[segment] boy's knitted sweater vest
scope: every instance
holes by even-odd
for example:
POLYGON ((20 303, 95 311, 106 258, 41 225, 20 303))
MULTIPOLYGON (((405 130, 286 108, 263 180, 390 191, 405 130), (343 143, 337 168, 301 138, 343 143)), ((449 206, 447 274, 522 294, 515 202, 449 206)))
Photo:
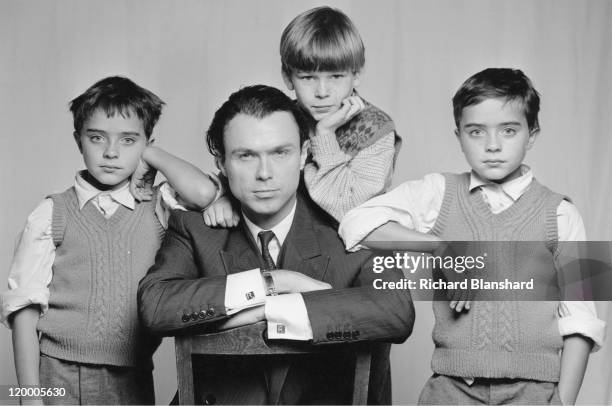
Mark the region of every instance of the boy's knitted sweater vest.
POLYGON ((60 194, 53 195, 53 210, 52 231, 56 249, 48 312, 39 319, 38 328, 41 333, 40 349, 42 353, 55 358, 84 363, 123 366, 151 367, 151 356, 159 341, 146 336, 139 325, 137 306, 137 285, 153 263, 156 252, 160 245, 164 230, 154 213, 154 201, 137 203, 135 209, 131 210, 120 205, 112 217, 106 219, 90 201, 80 210, 74 187, 60 194))
MULTIPOLYGON (((361 150, 373 144, 386 135, 395 130, 394 124, 390 116, 380 109, 363 99, 365 107, 362 111, 336 130, 336 136, 339 145, 344 152, 350 155, 355 155, 361 150)), ((401 139, 396 135, 396 150, 399 150, 398 142, 401 143, 401 139)))
MULTIPOLYGON (((557 314, 559 301, 473 301, 471 308, 467 313, 456 314, 454 310, 449 308, 448 301, 438 300, 433 303, 435 322, 433 334, 435 348, 432 360, 432 370, 440 374, 460 377, 515 378, 555 382, 559 380, 561 337, 558 329, 557 314)), ((545 241, 547 244, 522 244, 518 245, 506 244, 490 244, 494 253, 487 251, 486 272, 491 273, 499 280, 527 281, 533 277, 535 286, 556 286, 556 274, 553 259, 558 240, 556 211, 563 197, 549 190, 534 179, 526 192, 511 206, 501 213, 493 214, 479 191, 469 192, 470 173, 459 174, 445 174, 446 188, 439 216, 431 232, 447 241, 545 241), (515 248, 521 252, 506 252, 515 248)))

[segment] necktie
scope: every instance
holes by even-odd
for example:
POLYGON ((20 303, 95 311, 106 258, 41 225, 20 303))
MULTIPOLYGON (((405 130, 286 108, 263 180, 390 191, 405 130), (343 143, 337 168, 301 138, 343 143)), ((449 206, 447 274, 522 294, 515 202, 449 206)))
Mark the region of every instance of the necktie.
POLYGON ((258 237, 261 243, 262 255, 264 262, 265 266, 265 270, 273 270, 277 268, 272 257, 270 253, 268 245, 272 240, 275 236, 272 231, 262 231, 258 233, 258 237))

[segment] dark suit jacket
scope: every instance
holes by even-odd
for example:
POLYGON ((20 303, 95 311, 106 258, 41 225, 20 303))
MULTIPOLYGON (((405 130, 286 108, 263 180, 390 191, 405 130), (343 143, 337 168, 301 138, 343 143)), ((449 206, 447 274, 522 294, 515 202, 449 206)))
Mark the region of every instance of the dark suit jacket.
MULTIPOLYGON (((403 342, 410 335, 414 320, 414 309, 408 290, 374 290, 372 280, 379 278, 389 281, 402 279, 401 271, 391 270, 378 274, 372 273, 372 258, 368 251, 347 253, 335 229, 303 199, 299 198, 294 219, 281 251, 281 268, 299 272, 332 285, 332 290, 308 292, 303 295, 313 332, 312 344, 317 345, 363 341, 403 342)), ((215 331, 217 325, 228 318, 224 304, 226 275, 264 266, 254 241, 245 225, 228 229, 213 229, 206 226, 200 213, 176 211, 172 214, 166 235, 153 266, 140 283, 138 294, 140 316, 144 325, 154 334, 169 335, 215 331)), ((352 368, 338 353, 338 359, 325 359, 293 357, 280 397, 280 403, 346 403, 351 392, 352 368)), ((223 363, 211 370, 202 371, 200 382, 204 380, 211 393, 199 394, 222 403, 266 403, 266 375, 279 364, 272 363, 250 367, 246 359, 223 363)), ((389 344, 379 343, 376 348, 372 364, 369 401, 373 403, 390 403, 389 344)))

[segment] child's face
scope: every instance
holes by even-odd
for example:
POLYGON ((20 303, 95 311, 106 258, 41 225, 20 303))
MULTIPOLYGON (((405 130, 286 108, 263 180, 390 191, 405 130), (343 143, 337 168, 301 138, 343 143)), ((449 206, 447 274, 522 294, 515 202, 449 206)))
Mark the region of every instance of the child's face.
POLYGON ((498 183, 505 182, 520 176, 520 168, 527 151, 533 144, 537 135, 537 130, 529 131, 523 107, 519 102, 508 102, 502 98, 485 100, 481 103, 464 108, 460 120, 460 128, 455 130, 463 152, 471 168, 484 179, 498 183))
POLYGON ((130 111, 129 117, 124 117, 118 112, 108 118, 105 111, 98 108, 84 124, 80 134, 75 132, 75 139, 83 156, 84 162, 90 175, 103 186, 112 189, 116 189, 122 186, 127 182, 139 163, 143 151, 148 144, 142 122, 134 112, 130 111))
POLYGON ((354 88, 359 85, 359 73, 354 73, 350 71, 320 71, 314 72, 294 71, 289 76, 283 72, 283 77, 287 87, 291 90, 295 90, 297 100, 300 105, 309 112, 317 122, 338 110, 341 106, 344 99, 352 95, 354 88))

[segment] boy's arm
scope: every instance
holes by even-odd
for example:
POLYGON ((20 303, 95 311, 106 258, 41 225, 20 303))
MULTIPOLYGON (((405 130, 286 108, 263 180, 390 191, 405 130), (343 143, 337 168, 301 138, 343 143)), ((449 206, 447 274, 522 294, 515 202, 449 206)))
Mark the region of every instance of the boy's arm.
POLYGON ((217 192, 217 185, 212 181, 210 177, 193 165, 155 146, 149 146, 143 151, 142 160, 148 165, 162 173, 167 178, 168 182, 186 204, 188 208, 197 209, 202 209, 208 206, 216 198, 217 192))
POLYGON ((38 336, 36 328, 40 313, 38 306, 31 306, 20 310, 13 315, 13 327, 12 334, 14 358, 16 373, 19 386, 31 385, 40 386, 39 371, 39 364, 40 356, 38 336))
POLYGON ((349 211, 340 224, 338 232, 343 240, 348 251, 357 251, 365 245, 371 248, 390 249, 415 249, 411 244, 416 242, 425 243, 425 247, 419 246, 419 248, 427 248, 431 241, 438 241, 434 236, 427 234, 432 229, 439 214, 445 191, 445 180, 443 175, 435 173, 427 175, 421 180, 405 182, 387 193, 373 198, 356 208, 349 211), (403 248, 392 245, 405 242, 403 248))
POLYGON ((371 249, 390 250, 405 250, 431 253, 439 249, 442 242, 440 238, 434 235, 420 232, 411 229, 395 222, 389 222, 375 229, 362 240, 361 244, 371 249))
POLYGON ((361 150, 354 156, 345 153, 338 144, 335 133, 331 132, 318 132, 310 141, 310 150, 312 154, 312 162, 307 163, 304 169, 304 179, 310 195, 315 202, 338 221, 351 209, 363 203, 367 200, 384 192, 392 177, 393 165, 393 160, 395 153, 395 132, 390 132, 371 145, 361 150))
POLYGON ((593 343, 592 340, 577 334, 564 337, 564 342, 561 359, 561 368, 559 384, 559 393, 561 401, 563 405, 571 405, 575 404, 584 376, 593 343))

